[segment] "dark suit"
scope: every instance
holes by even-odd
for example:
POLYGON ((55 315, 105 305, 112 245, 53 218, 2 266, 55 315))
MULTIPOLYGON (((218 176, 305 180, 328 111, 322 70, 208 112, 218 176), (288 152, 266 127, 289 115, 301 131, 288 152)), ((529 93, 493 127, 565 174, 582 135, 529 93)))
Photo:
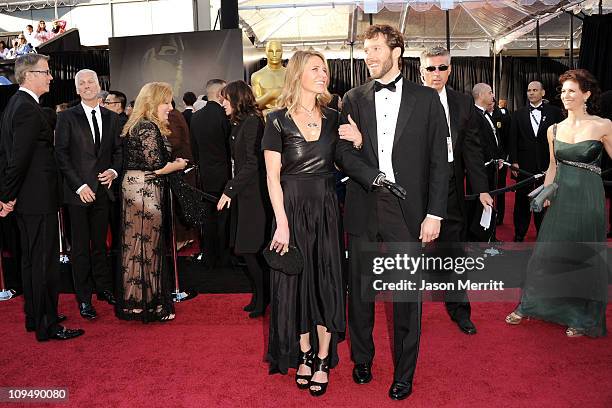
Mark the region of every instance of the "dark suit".
MULTIPOLYGON (((502 136, 498 129, 495 121, 490 115, 478 107, 475 107, 477 113, 476 120, 480 142, 482 147, 484 163, 488 163, 493 159, 506 159, 502 136)), ((493 190, 499 187, 498 179, 499 175, 497 164, 492 163, 485 167, 488 181, 488 191, 493 190)), ((482 212, 482 205, 476 200, 468 202, 468 227, 477 223, 475 219, 480 219, 482 212)), ((480 240, 480 238, 472 235, 468 228, 468 239, 473 240, 480 240)), ((468 194, 475 193, 471 189, 471 182, 468 174, 468 194)), ((492 228, 495 228, 495 220, 492 220, 492 228)))
POLYGON ((42 110, 36 101, 24 91, 18 91, 9 101, 3 115, 0 136, 0 201, 6 202, 18 199, 15 208, 17 221, 20 232, 22 255, 22 278, 25 304, 26 326, 35 330, 37 339, 44 341, 61 328, 57 323, 57 306, 59 290, 59 266, 58 211, 61 200, 60 176, 54 153, 53 142, 53 132, 42 110))
MULTIPOLYGON (((192 115, 190 128, 193 156, 199 167, 201 190, 219 197, 222 193, 227 182, 231 177, 231 168, 229 142, 231 127, 224 110, 220 104, 214 101, 209 101, 206 105, 192 115)), ((227 239, 228 217, 225 211, 218 213, 215 203, 207 203, 207 210, 208 216, 203 226, 203 245, 202 249, 207 255, 213 265, 215 261, 227 247, 227 239)))
MULTIPOLYGON (((341 141, 337 148, 337 161, 345 173, 351 177, 347 186, 344 227, 350 236, 349 322, 352 360, 358 364, 371 362, 374 356, 374 344, 372 336, 374 321, 374 304, 363 300, 360 295, 361 283, 357 254, 362 243, 379 241, 394 242, 418 242, 420 226, 427 214, 442 217, 446 216, 449 169, 446 152, 446 139, 448 131, 442 106, 437 93, 433 90, 402 79, 402 93, 392 150, 392 162, 395 181, 407 190, 409 198, 401 201, 386 190, 369 188, 379 169, 377 122, 375 103, 374 81, 351 90, 343 98, 343 115, 350 114, 363 135, 363 146, 357 158, 350 142, 341 141)), ((417 360, 420 334, 421 306, 419 302, 394 302, 394 333, 395 369, 394 380, 408 383, 412 382, 417 360)))
MULTIPOLYGON (((510 136, 510 162, 519 164, 519 168, 533 174, 545 171, 549 164, 549 147, 547 137, 547 130, 552 124, 560 122, 563 118, 562 111, 555 106, 548 104, 542 104, 541 119, 536 136, 532 127, 529 106, 522 107, 513 114, 510 136)), ((529 227, 531 216, 527 194, 536 187, 543 182, 543 177, 540 182, 517 190, 515 196, 514 216, 515 238, 523 239, 529 227)), ((535 224, 538 231, 545 213, 546 212, 534 213, 535 224)), ((529 177, 519 174, 517 181, 521 181, 529 177)))
MULTIPOLYGON (((453 150, 453 162, 449 164, 450 171, 447 207, 447 215, 442 222, 440 234, 438 241, 445 243, 456 243, 465 242, 467 235, 466 225, 467 213, 464 184, 466 173, 470 184, 470 192, 479 193, 488 191, 488 181, 484 163, 484 158, 478 131, 478 115, 471 97, 453 90, 447 87, 446 91, 450 118, 450 127, 453 150)), ((459 321, 470 317, 471 308, 465 290, 454 292, 446 292, 446 309, 453 320, 459 321)), ((461 248, 453 246, 447 249, 451 256, 465 256, 461 248)))
MULTIPOLYGON (((101 122, 101 137, 99 150, 96 152, 93 135, 86 115, 91 115, 91 108, 86 112, 81 103, 69 109, 59 113, 56 130, 56 156, 64 178, 64 201, 69 207, 72 242, 71 258, 75 290, 79 303, 90 303, 94 287, 99 294, 105 291, 113 292, 112 276, 108 264, 106 250, 106 240, 108 228, 110 201, 116 201, 112 190, 98 182, 98 174, 112 168, 119 174, 122 166, 122 148, 120 136, 121 129, 118 115, 100 106, 101 122), (96 198, 93 203, 83 203, 76 191, 86 183, 95 194, 96 198)), ((116 178, 113 183, 119 182, 116 178)))
POLYGON ((188 126, 190 126, 191 122, 191 119, 194 113, 192 108, 190 109, 185 109, 182 113, 186 121, 188 126))
MULTIPOLYGON (((498 130, 498 135, 499 133, 506 154, 508 153, 509 139, 510 138, 511 116, 509 112, 506 108, 502 109, 496 106, 492 113, 493 122, 498 130)), ((496 196, 497 214, 497 223, 502 225, 505 213, 505 193, 496 196)), ((502 188, 506 186, 506 182, 508 170, 506 165, 499 170, 497 184, 498 188, 502 188)))

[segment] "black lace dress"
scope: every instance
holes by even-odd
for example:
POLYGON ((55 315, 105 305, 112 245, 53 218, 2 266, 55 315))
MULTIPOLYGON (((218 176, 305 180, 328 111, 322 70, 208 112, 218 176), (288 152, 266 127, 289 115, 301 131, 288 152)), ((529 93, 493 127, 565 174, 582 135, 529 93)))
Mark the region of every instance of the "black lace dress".
POLYGON ((171 296, 172 286, 171 279, 164 255, 165 251, 163 232, 163 221, 165 213, 164 202, 164 191, 165 177, 157 177, 153 171, 163 168, 170 159, 170 154, 166 146, 165 138, 153 122, 141 120, 125 138, 124 150, 125 170, 122 185, 122 214, 121 219, 123 231, 121 246, 121 275, 118 282, 119 295, 117 299, 116 314, 118 318, 126 320, 157 321, 171 313, 175 313, 171 296))

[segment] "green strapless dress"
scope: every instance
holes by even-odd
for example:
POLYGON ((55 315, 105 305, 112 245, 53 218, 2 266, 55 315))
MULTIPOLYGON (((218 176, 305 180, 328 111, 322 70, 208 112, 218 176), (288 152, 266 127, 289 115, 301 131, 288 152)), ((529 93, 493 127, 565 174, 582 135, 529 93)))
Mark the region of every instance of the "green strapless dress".
POLYGON ((609 273, 606 260, 605 199, 600 167, 603 145, 600 141, 588 140, 572 144, 557 140, 555 127, 554 151, 557 162, 556 182, 558 189, 543 220, 535 247, 527 268, 520 306, 516 309, 519 314, 561 324, 565 326, 582 330, 587 336, 596 337, 606 335, 606 311, 609 273))

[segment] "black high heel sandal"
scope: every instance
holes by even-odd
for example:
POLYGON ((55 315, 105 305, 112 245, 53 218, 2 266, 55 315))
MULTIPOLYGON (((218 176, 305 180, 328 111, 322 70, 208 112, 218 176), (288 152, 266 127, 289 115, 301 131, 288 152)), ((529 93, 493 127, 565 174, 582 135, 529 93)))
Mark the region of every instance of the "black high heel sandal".
POLYGON ((310 381, 313 374, 313 363, 314 353, 311 347, 310 351, 304 352, 300 351, 300 354, 298 364, 298 371, 299 369, 299 365, 305 365, 310 368, 311 374, 307 375, 303 375, 297 374, 295 378, 296 384, 299 389, 307 389, 310 385, 310 381), (305 379, 306 383, 301 383, 297 381, 305 379))
POLYGON ((329 383, 329 355, 322 359, 317 355, 314 360, 314 364, 312 370, 313 376, 317 371, 321 371, 327 373, 328 377, 328 382, 324 383, 315 382, 311 380, 309 385, 310 389, 309 390, 311 395, 316 397, 324 395, 326 392, 327 387, 329 383), (321 388, 318 390, 313 390, 312 387, 317 386, 321 388))

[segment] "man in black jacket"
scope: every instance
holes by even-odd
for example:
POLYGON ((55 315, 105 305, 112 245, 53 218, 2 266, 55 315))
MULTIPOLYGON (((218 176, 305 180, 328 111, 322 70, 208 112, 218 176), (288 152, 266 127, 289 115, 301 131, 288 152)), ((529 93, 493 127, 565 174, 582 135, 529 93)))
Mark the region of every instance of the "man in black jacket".
MULTIPOLYGON (((527 97, 530 105, 521 108, 514 113, 512 117, 510 137, 510 162, 516 167, 533 174, 545 171, 549 164, 549 149, 546 131, 550 126, 563 120, 563 115, 561 109, 547 103, 542 103, 545 92, 542 85, 539 81, 534 81, 528 84, 527 97)), ((517 189, 515 196, 514 214, 515 241, 519 242, 523 241, 531 220, 531 212, 529 208, 528 193, 543 182, 543 177, 538 182, 526 187, 517 189)), ((534 213, 535 226, 538 232, 545 212, 534 213)), ((519 182, 529 177, 513 170, 513 175, 519 182)))
POLYGON ((28 54, 15 59, 15 76, 21 88, 11 98, 3 114, 0 136, 0 216, 6 216, 8 212, 15 210, 20 234, 22 253, 21 261, 26 321, 26 330, 35 332, 37 340, 44 341, 51 339, 66 340, 82 335, 85 331, 65 328, 59 324, 66 318, 57 313, 60 277, 59 272, 58 211, 61 201, 60 175, 54 154, 53 141, 53 132, 39 104, 39 97, 49 91, 49 84, 52 79, 49 69, 47 56, 36 54, 28 54))
MULTIPOLYGON (((464 182, 466 172, 473 192, 480 193, 480 201, 483 206, 492 206, 493 200, 488 193, 488 183, 484 165, 484 160, 478 132, 476 113, 473 101, 469 96, 457 92, 446 86, 451 70, 451 55, 444 47, 433 47, 424 51, 421 55, 421 74, 425 85, 436 90, 444 109, 451 138, 447 139, 447 159, 450 173, 447 209, 447 215, 442 222, 439 242, 460 243, 466 241, 466 210, 464 182)), ((452 319, 465 334, 476 334, 476 328, 470 318, 471 310, 466 291, 446 292, 446 308, 452 319)), ((460 248, 448 248, 454 250, 460 248)))
MULTIPOLYGON (((206 88, 208 103, 192 115, 190 128, 193 156, 199 167, 200 181, 200 188, 205 192, 220 197, 227 182, 231 177, 231 167, 229 145, 229 138, 231 131, 230 123, 222 106, 220 92, 225 85, 225 81, 220 79, 212 79, 207 82, 206 88)), ((201 245, 211 267, 213 266, 227 246, 227 236, 228 223, 227 211, 217 212, 215 203, 207 203, 207 219, 203 227, 203 241, 201 245)))
POLYGON ((59 114, 56 129, 56 156, 64 178, 64 202, 68 205, 70 217, 72 244, 71 256, 74 285, 81 316, 87 319, 94 319, 97 314, 91 302, 94 285, 99 297, 114 305, 113 282, 107 258, 106 240, 111 202, 116 200, 111 186, 121 170, 122 162, 121 130, 118 115, 105 108, 99 106, 97 95, 101 91, 96 72, 86 69, 76 73, 75 80, 77 93, 81 98, 81 103, 59 114))
MULTIPOLYGON (((354 123, 341 125, 340 135, 358 131, 362 134, 363 144, 357 159, 351 154, 342 154, 341 145, 338 160, 339 165, 351 179, 347 186, 344 227, 350 237, 349 318, 348 322, 351 341, 351 355, 354 363, 353 380, 361 384, 371 381, 371 367, 374 356, 374 344, 372 334, 374 323, 374 303, 361 298, 361 281, 358 253, 363 243, 380 241, 391 242, 430 242, 439 236, 441 219, 446 216, 449 170, 446 153, 447 126, 440 100, 434 90, 409 82, 401 75, 400 66, 404 48, 403 35, 395 28, 385 25, 369 26, 365 34, 366 64, 373 80, 346 93, 343 100, 343 115, 349 115, 354 123), (407 190, 410 199, 401 200, 384 188, 371 189, 366 181, 377 178, 379 168, 387 181, 396 182, 407 190)), ((390 398, 398 400, 406 398, 412 393, 412 383, 418 355, 420 336, 421 300, 414 302, 394 302, 394 379, 389 391, 390 398)))

